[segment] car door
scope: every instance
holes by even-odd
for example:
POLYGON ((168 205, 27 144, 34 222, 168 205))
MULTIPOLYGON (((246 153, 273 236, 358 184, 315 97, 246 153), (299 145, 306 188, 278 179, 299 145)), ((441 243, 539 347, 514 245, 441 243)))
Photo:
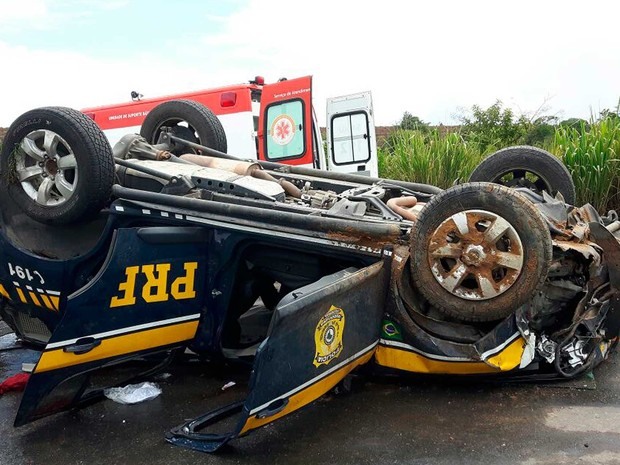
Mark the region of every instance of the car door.
POLYGON ((166 358, 153 356, 158 353, 167 354, 176 348, 182 347, 194 337, 203 307, 203 287, 206 271, 208 230, 196 227, 158 226, 160 227, 122 228, 115 231, 105 263, 91 281, 68 297, 63 318, 54 331, 33 371, 25 390, 15 422, 19 426, 39 418, 74 406, 100 396, 102 388, 132 379, 140 372, 146 372, 166 358), (137 366, 126 364, 141 358, 137 366))
POLYGON ((274 421, 307 405, 333 388, 355 368, 371 360, 378 343, 389 279, 391 252, 385 251, 384 259, 361 269, 351 268, 326 276, 315 282, 291 292, 280 301, 272 318, 267 337, 259 347, 254 361, 249 393, 244 402, 230 405, 179 426, 167 434, 168 441, 181 446, 208 452, 217 450, 230 440, 274 421), (202 431, 228 417, 238 415, 235 429, 228 434, 216 435, 202 431))
POLYGON ((259 159, 273 162, 313 167, 312 98, 312 76, 307 76, 265 85, 262 90, 258 134, 258 147, 259 159))
POLYGON ((371 92, 363 92, 354 94, 327 99, 327 122, 328 170, 337 172, 368 175, 374 177, 378 176, 377 150, 371 92))

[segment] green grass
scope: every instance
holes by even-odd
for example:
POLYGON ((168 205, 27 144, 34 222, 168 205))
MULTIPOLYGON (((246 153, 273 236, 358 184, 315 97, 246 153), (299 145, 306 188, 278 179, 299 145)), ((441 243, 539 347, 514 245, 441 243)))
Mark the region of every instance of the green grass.
MULTIPOLYGON (((608 117, 599 121, 576 128, 572 127, 556 127, 554 136, 544 148, 559 157, 565 164, 571 173, 576 186, 578 207, 589 202, 602 214, 611 209, 620 210, 620 118, 608 117)), ((483 158, 496 149, 490 147, 483 150, 477 143, 468 141, 460 133, 451 133, 441 137, 436 130, 429 133, 406 130, 395 130, 379 150, 379 175, 383 177, 424 183, 446 188, 457 182, 466 182, 473 170, 483 158)))
POLYGON ((571 173, 576 186, 578 206, 590 202, 599 212, 605 212, 610 209, 620 209, 620 122, 618 118, 609 117, 592 124, 588 131, 583 124, 580 128, 557 128, 551 145, 548 149, 561 158, 571 173))
POLYGON ((441 137, 436 130, 425 134, 419 131, 407 130, 398 130, 389 135, 387 142, 379 150, 379 168, 380 176, 390 178, 429 184, 444 188, 451 186, 457 181, 466 181, 470 173, 483 157, 475 144, 468 144, 459 133, 451 133, 441 137))

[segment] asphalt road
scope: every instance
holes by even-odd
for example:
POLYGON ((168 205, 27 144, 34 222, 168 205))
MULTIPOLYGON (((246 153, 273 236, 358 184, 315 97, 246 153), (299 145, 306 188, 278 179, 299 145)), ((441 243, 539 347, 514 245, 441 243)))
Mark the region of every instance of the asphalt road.
MULTIPOLYGON (((0 396, 0 464, 70 465, 75 464, 279 464, 521 464, 525 465, 588 464, 620 464, 620 355, 617 351, 595 371, 595 379, 560 385, 492 385, 450 380, 372 378, 346 396, 327 395, 307 408, 234 442, 223 454, 209 455, 178 448, 166 443, 162 437, 169 428, 215 407, 234 400, 242 395, 242 388, 234 387, 222 392, 221 387, 235 377, 201 364, 188 364, 171 369, 169 378, 159 382, 164 392, 157 399, 133 406, 125 406, 106 400, 82 410, 58 414, 17 429, 11 426, 22 394, 10 393, 0 396)), ((0 352, 0 381, 18 371, 23 361, 33 360, 37 355, 25 348, 0 352)))

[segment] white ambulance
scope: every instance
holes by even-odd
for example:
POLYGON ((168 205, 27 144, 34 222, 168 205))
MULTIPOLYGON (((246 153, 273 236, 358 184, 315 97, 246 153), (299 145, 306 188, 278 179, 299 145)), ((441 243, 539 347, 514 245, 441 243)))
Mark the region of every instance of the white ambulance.
POLYGON ((327 157, 324 151, 323 142, 312 104, 312 76, 280 81, 267 85, 259 75, 248 83, 141 100, 134 92, 134 100, 126 103, 82 109, 100 126, 113 146, 125 134, 133 132, 140 133, 150 143, 156 143, 163 128, 171 128, 175 135, 244 159, 253 159, 329 170, 338 172, 364 174, 374 177, 378 176, 376 143, 371 94, 367 92, 327 99, 327 157))

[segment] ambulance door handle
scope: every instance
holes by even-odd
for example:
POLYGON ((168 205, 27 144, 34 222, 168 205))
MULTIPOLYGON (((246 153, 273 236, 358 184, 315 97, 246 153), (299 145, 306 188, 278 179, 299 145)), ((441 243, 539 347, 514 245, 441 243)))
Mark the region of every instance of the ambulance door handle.
POLYGON ((68 353, 73 353, 77 355, 85 354, 101 344, 101 340, 90 337, 86 337, 84 338, 78 339, 75 343, 70 345, 63 348, 63 352, 68 353))

